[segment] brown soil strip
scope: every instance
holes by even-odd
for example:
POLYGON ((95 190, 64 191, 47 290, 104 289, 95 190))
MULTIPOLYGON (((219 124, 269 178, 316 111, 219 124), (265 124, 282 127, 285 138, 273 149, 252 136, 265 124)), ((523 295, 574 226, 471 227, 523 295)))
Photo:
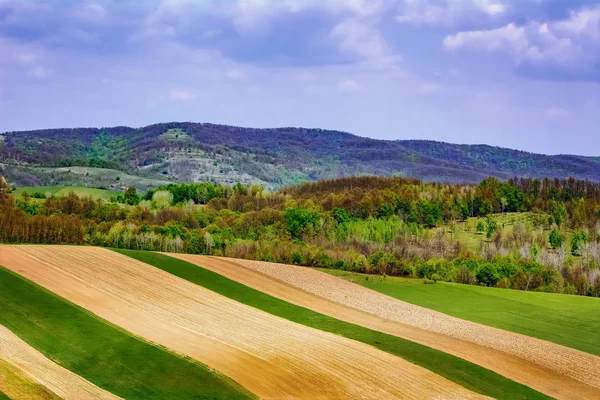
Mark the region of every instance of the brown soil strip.
POLYGON ((429 371, 367 345, 296 324, 241 304, 151 266, 106 249, 68 246, 2 246, 4 266, 134 334, 188 356, 222 372, 262 398, 335 398, 413 398, 417 399, 430 398, 461 399, 482 397, 429 371))
POLYGON ((407 339, 454 355, 484 367, 555 398, 600 398, 600 357, 549 342, 463 320, 397 300, 363 287, 309 268, 254 261, 178 254, 169 255, 194 263, 261 291, 290 302, 342 320, 407 339))
POLYGON ((38 399, 51 400, 63 398, 63 399, 92 400, 98 399, 113 400, 120 398, 101 389, 79 376, 53 362, 23 341, 6 328, 0 324, 0 389, 13 400, 38 399))

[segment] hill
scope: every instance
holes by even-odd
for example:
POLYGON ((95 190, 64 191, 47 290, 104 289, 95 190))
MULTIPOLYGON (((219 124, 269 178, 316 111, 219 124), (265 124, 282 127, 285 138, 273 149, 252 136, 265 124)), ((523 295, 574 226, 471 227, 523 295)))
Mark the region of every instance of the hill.
POLYGON ((254 129, 205 123, 172 123, 153 124, 142 128, 123 127, 55 129, 9 132, 0 135, 0 166, 11 181, 24 185, 57 184, 103 185, 117 187, 125 183, 116 181, 120 172, 143 178, 128 183, 139 188, 146 188, 156 181, 210 181, 220 183, 258 183, 272 189, 301 182, 360 175, 396 176, 413 177, 428 181, 458 183, 478 182, 489 175, 504 179, 515 176, 560 178, 571 177, 600 181, 600 162, 598 158, 567 155, 549 156, 484 145, 462 145, 420 140, 385 141, 356 136, 345 132, 299 128, 254 129), (116 171, 110 174, 94 175, 73 172, 68 168, 73 166, 116 171))

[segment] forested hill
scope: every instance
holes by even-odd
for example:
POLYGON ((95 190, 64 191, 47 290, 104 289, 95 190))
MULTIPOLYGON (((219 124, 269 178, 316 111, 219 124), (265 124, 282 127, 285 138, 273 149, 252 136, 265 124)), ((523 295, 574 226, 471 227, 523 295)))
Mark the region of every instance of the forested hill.
POLYGON ((315 129, 292 128, 256 129, 201 123, 163 123, 140 128, 127 127, 56 129, 4 133, 0 135, 0 165, 12 181, 41 184, 64 183, 97 173, 97 167, 122 171, 132 175, 161 180, 260 183, 268 187, 278 187, 306 181, 360 175, 401 176, 418 178, 427 181, 452 182, 478 182, 489 175, 504 179, 515 176, 540 177, 571 177, 600 181, 600 159, 596 158, 565 155, 549 156, 483 145, 460 145, 421 140, 389 141, 360 137, 344 132, 315 129))

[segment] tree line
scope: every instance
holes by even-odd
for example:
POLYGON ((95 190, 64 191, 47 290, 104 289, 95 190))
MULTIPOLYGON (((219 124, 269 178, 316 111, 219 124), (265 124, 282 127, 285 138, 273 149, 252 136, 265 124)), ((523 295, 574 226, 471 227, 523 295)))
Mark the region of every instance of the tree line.
POLYGON ((600 295, 600 186, 595 183, 571 179, 559 180, 513 179, 505 182, 490 177, 477 185, 450 185, 400 178, 357 177, 308 183, 269 193, 258 185, 168 184, 138 195, 134 187, 108 201, 77 196, 73 193, 60 197, 50 195, 16 198, 11 195, 5 180, 0 181, 0 241, 18 243, 72 243, 125 248, 219 255, 378 274, 385 274, 527 290, 536 290, 596 296, 600 295), (503 229, 496 216, 509 212, 527 212, 534 221, 529 225, 516 224, 510 229, 503 229), (470 250, 454 235, 457 222, 481 236, 481 246, 476 250, 470 250))

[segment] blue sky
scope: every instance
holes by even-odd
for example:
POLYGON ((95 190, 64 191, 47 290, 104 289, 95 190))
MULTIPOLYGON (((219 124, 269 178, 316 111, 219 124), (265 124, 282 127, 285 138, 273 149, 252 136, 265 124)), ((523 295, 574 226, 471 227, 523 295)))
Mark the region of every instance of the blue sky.
POLYGON ((0 0, 0 131, 77 126, 138 126, 167 121, 195 121, 259 127, 296 126, 336 129, 381 139, 428 139, 464 143, 484 143, 545 153, 571 153, 600 156, 600 0, 269 0, 57 1, 0 0))

